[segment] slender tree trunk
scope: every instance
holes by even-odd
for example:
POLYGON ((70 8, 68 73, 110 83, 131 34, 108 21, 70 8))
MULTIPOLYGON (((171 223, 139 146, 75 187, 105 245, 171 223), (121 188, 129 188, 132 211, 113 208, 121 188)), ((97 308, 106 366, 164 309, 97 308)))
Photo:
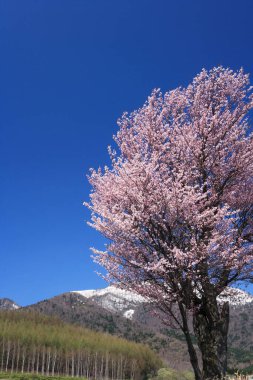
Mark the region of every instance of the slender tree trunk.
POLYGON ((102 379, 103 378, 104 370, 104 357, 102 354, 101 356, 100 371, 99 379, 102 379))
POLYGON ((1 365, 1 372, 3 372, 4 368, 4 362, 5 348, 5 341, 3 337, 2 346, 2 350, 1 365))
POLYGON ((34 346, 32 352, 32 359, 31 372, 34 373, 35 371, 36 354, 36 346, 34 346))
POLYGON ((40 353, 40 348, 37 349, 37 353, 36 368, 36 373, 38 376, 39 372, 39 367, 40 353))
POLYGON ((16 367, 15 371, 17 372, 19 371, 19 367, 20 353, 20 343, 18 340, 17 354, 16 363, 16 367))
POLYGON ((86 364, 87 362, 86 367, 86 376, 88 380, 89 378, 89 373, 90 359, 90 355, 91 354, 87 353, 87 360, 86 364))
POLYGON ((55 349, 52 360, 52 369, 51 373, 53 377, 55 373, 55 367, 57 359, 57 353, 56 349, 55 349))
POLYGON ((67 376, 68 370, 67 372, 68 362, 67 355, 66 353, 65 364, 65 376, 67 376))
POLYGON ((79 377, 80 375, 80 352, 78 349, 76 356, 77 354, 77 358, 76 371, 76 377, 79 377))
POLYGON ((106 356, 105 367, 105 380, 108 380, 109 378, 109 356, 108 352, 106 352, 106 356))
POLYGON ((10 353, 11 349, 11 345, 10 341, 8 341, 7 346, 7 352, 6 363, 5 370, 7 373, 9 362, 10 353))
POLYGON ((16 343, 14 343, 12 355, 12 361, 11 368, 11 372, 12 374, 14 370, 14 366, 16 355, 16 343))
POLYGON ((47 353, 47 366, 46 373, 48 377, 50 373, 51 355, 51 350, 52 349, 48 348, 47 353))
POLYGON ((43 347, 42 352, 42 367, 41 371, 42 375, 44 375, 45 363, 45 347, 43 347))
POLYGON ((94 379, 97 380, 97 372, 98 362, 98 358, 97 351, 94 356, 94 379))
POLYGON ((224 303, 222 307, 219 307, 215 297, 213 297, 208 299, 208 303, 205 299, 198 310, 194 312, 193 321, 194 332, 202 355, 203 369, 202 379, 204 380, 216 378, 217 379, 221 379, 225 376, 227 368, 227 340, 229 321, 229 303, 224 303))
POLYGON ((28 359, 26 372, 28 372, 29 374, 30 368, 31 359, 30 356, 30 351, 28 354, 28 359))
POLYGON ((21 373, 25 372, 24 371, 25 362, 26 356, 26 347, 23 347, 22 352, 22 360, 21 373))
POLYGON ((71 361, 71 377, 74 377, 74 367, 75 361, 74 358, 75 360, 74 356, 74 352, 72 352, 71 361))
POLYGON ((135 376, 135 369, 136 365, 135 360, 132 361, 131 370, 131 380, 134 380, 135 376))
POLYGON ((110 376, 111 380, 115 379, 114 378, 114 362, 112 357, 111 362, 111 378, 110 376))
POLYGON ((194 371, 195 379, 196 380, 202 380, 202 374, 199 366, 198 359, 195 348, 194 347, 190 333, 188 323, 186 310, 183 304, 179 303, 178 305, 182 319, 182 330, 185 336, 186 340, 191 364, 194 371))

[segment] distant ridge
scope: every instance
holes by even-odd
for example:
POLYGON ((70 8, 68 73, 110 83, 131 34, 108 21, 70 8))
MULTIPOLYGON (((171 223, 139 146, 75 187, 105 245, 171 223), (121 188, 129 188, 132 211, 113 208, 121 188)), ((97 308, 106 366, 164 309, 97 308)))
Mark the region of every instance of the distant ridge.
POLYGON ((20 308, 21 307, 12 300, 8 298, 0 298, 0 310, 15 310, 20 308))
POLYGON ((79 294, 84 297, 93 301, 98 305, 104 308, 109 311, 119 313, 123 316, 127 318, 132 319, 135 309, 140 305, 147 302, 145 298, 141 296, 130 291, 120 289, 114 286, 109 286, 102 289, 92 290, 72 291, 71 293, 79 294))
POLYGON ((237 288, 234 288, 228 287, 219 295, 218 299, 220 302, 224 302, 228 301, 232 307, 239 307, 244 306, 248 304, 252 304, 253 302, 253 295, 247 292, 237 288))
MULTIPOLYGON (((142 304, 147 304, 148 302, 145 298, 137 294, 130 291, 120 289, 114 286, 109 286, 102 289, 92 290, 88 290, 72 291, 71 293, 79 294, 84 297, 93 301, 98 305, 104 308, 109 311, 120 313, 122 315, 127 318, 132 319, 134 314, 135 309, 139 307, 142 304)), ((240 307, 249 304, 253 303, 253 295, 250 294, 240 289, 236 288, 228 288, 222 292, 218 298, 221 303, 228 301, 231 307, 240 307)))

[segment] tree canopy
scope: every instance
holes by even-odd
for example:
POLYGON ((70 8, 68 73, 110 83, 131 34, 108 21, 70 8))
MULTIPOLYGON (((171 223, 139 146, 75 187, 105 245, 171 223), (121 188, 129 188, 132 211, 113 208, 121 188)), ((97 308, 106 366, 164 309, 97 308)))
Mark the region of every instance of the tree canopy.
POLYGON ((248 75, 241 70, 237 73, 219 66, 209 71, 203 70, 187 88, 178 88, 163 95, 160 90, 153 91, 144 106, 129 115, 125 113, 118 123, 120 128, 115 138, 119 150, 109 149, 112 161, 111 168, 92 170, 90 180, 93 190, 89 207, 92 211, 92 226, 102 233, 110 242, 105 252, 94 250, 96 261, 107 269, 109 281, 115 281, 144 295, 160 301, 187 299, 190 307, 197 303, 207 283, 213 284, 218 294, 227 286, 239 281, 252 279, 253 207, 253 157, 252 152, 253 142, 246 117, 253 104, 248 75))
POLYGON ((92 213, 92 226, 109 240, 106 251, 93 250, 95 260, 107 270, 106 279, 133 290, 152 301, 170 317, 184 332, 196 379, 222 378, 226 372, 227 360, 227 340, 229 309, 226 303, 220 308, 216 297, 227 287, 242 281, 252 281, 253 274, 253 138, 247 117, 253 106, 252 89, 249 85, 249 78, 242 69, 237 72, 221 67, 209 70, 202 70, 186 88, 178 88, 164 94, 159 90, 154 90, 143 107, 129 114, 125 112, 119 122, 119 130, 115 138, 117 146, 115 150, 109 148, 111 167, 92 171, 89 179, 92 186, 89 207, 92 213), (188 314, 193 314, 193 325, 198 345, 202 354, 203 371, 200 370, 199 362, 189 330, 188 314), (173 303, 178 306, 179 317, 173 308, 173 303))

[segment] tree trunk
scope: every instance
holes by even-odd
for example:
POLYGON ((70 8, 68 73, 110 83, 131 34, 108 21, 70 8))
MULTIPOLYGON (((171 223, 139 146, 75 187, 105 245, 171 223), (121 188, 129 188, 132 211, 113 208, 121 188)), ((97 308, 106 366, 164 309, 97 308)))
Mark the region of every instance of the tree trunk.
POLYGON ((1 366, 1 372, 5 371, 4 370, 4 363, 5 349, 5 341, 3 336, 2 347, 2 351, 1 366))
POLYGON ((191 364, 194 371, 195 379, 196 380, 202 380, 202 375, 200 370, 197 356, 196 351, 193 344, 191 335, 190 334, 188 323, 186 310, 184 306, 180 301, 178 304, 182 320, 182 330, 185 336, 186 340, 191 364))
POLYGON ((228 302, 224 303, 222 307, 217 304, 216 297, 211 297, 207 300, 204 300, 199 308, 194 312, 193 319, 193 326, 195 335, 197 339, 198 345, 202 355, 203 370, 202 375, 202 380, 217 379, 221 379, 225 376, 227 368, 227 340, 229 320, 229 306, 228 302))

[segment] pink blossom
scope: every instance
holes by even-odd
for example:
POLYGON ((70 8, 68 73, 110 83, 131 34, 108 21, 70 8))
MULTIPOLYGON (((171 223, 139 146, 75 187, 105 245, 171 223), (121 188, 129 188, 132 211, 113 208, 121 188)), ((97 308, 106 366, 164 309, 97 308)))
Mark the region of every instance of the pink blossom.
POLYGON ((154 90, 142 108, 129 114, 125 112, 118 122, 119 130, 114 138, 117 145, 116 151, 109 147, 109 152, 112 162, 110 168, 92 170, 89 179, 92 189, 88 206, 92 214, 91 226, 103 234, 109 243, 105 252, 93 249, 95 261, 104 267, 108 273, 107 280, 134 291, 156 302, 168 303, 178 301, 190 296, 189 309, 198 303, 200 295, 206 284, 214 286, 217 296, 228 286, 238 282, 252 279, 253 255, 253 148, 253 140, 246 115, 253 105, 253 99, 248 76, 241 70, 237 72, 220 67, 208 71, 202 70, 187 88, 178 88, 163 95, 160 90, 154 90))

